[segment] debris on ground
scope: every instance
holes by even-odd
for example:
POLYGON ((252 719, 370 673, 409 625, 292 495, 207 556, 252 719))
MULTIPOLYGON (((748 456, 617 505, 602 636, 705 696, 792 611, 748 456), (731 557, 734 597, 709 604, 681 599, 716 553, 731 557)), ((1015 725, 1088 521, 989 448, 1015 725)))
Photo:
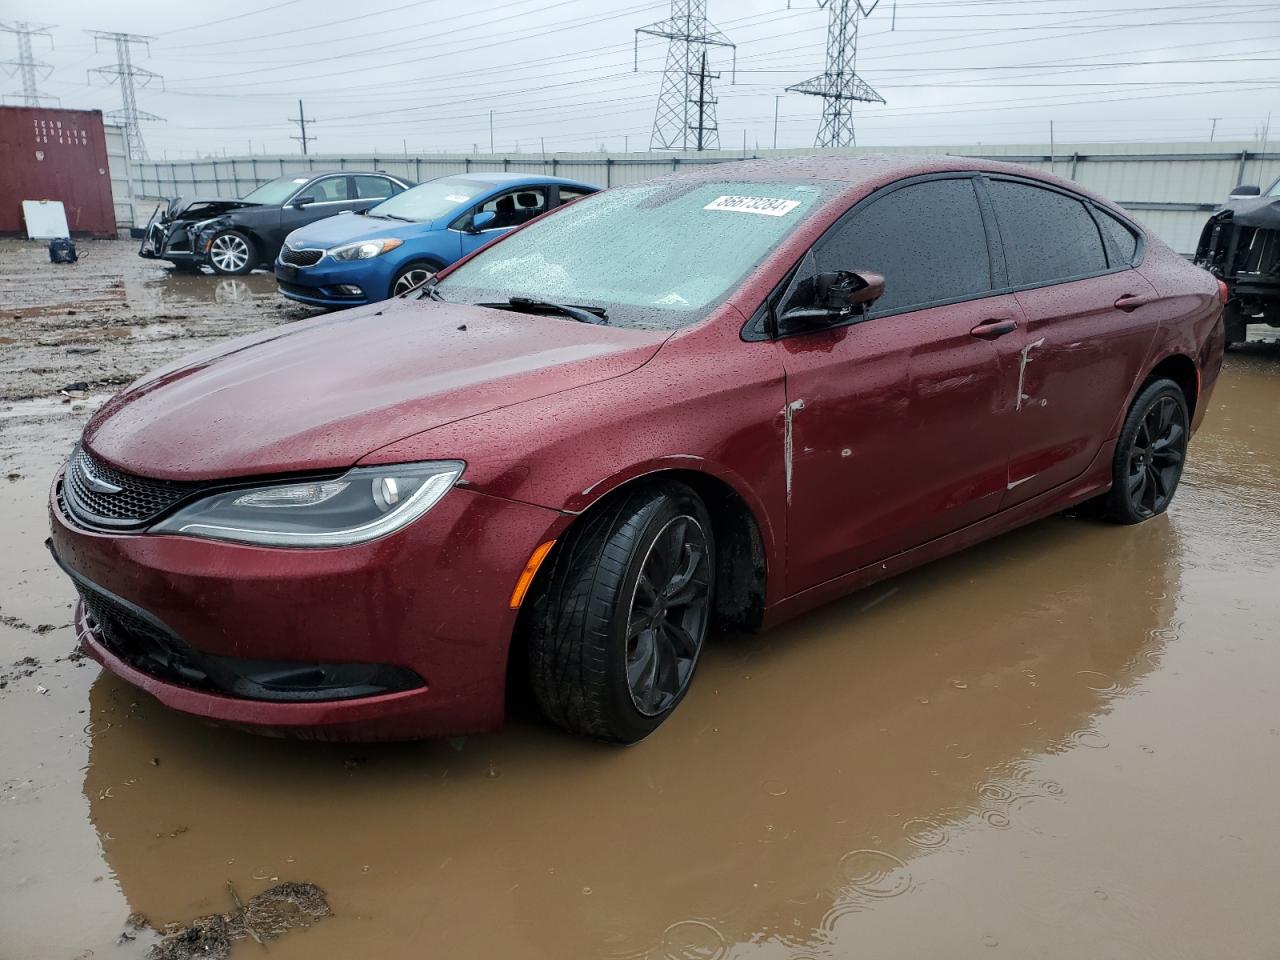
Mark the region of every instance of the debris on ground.
POLYGON ((0 689, 4 689, 11 682, 32 677, 42 664, 36 657, 28 656, 15 662, 10 670, 6 672, 0 672, 0 689))
POLYGON ((175 925, 166 928, 166 937, 149 949, 148 960, 222 960, 230 956, 233 941, 248 937, 262 945, 295 928, 304 928, 332 913, 323 890, 311 883, 283 882, 260 893, 245 902, 241 901, 232 884, 228 882, 228 890, 234 905, 233 912, 200 917, 183 928, 175 925))

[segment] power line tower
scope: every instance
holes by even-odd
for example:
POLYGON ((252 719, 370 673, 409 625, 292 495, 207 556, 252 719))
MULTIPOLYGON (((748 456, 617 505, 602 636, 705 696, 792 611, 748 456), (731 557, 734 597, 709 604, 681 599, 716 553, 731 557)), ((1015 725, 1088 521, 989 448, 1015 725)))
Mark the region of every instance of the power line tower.
POLYGON ((99 49, 99 41, 110 41, 114 43, 116 58, 115 65, 99 67, 89 70, 89 74, 98 74, 109 79, 108 83, 116 82, 120 86, 122 97, 122 109, 105 114, 108 118, 120 121, 124 125, 130 157, 134 159, 145 160, 148 156, 140 127, 140 120, 161 121, 161 117, 137 109, 135 88, 140 85, 144 87, 154 80, 163 78, 158 74, 132 64, 131 55, 131 44, 140 43, 149 48, 150 37, 125 33, 102 31, 87 31, 94 37, 95 51, 99 49))
POLYGON ((691 137, 699 150, 719 148, 719 141, 715 115, 715 100, 711 93, 710 81, 719 75, 707 73, 707 48, 715 46, 733 49, 736 65, 736 46, 717 28, 706 19, 707 0, 671 0, 671 16, 666 19, 635 30, 638 66, 638 36, 642 34, 669 39, 668 53, 650 143, 650 150, 688 149, 691 137))
POLYGON ((873 0, 869 7, 864 7, 863 0, 818 0, 819 7, 829 9, 829 23, 824 74, 787 87, 786 91, 819 96, 824 99, 823 119, 815 140, 816 147, 839 147, 856 145, 852 107, 853 102, 885 103, 885 99, 858 76, 855 71, 859 18, 869 16, 880 0, 873 0))
POLYGON ((315 123, 314 118, 306 118, 304 112, 302 99, 299 99, 298 104, 299 112, 297 118, 290 118, 290 121, 299 125, 300 132, 300 136, 291 136, 290 138, 300 142, 303 156, 308 154, 308 143, 317 138, 313 135, 307 135, 307 122, 315 123))
POLYGON ((53 42, 49 29, 54 25, 32 23, 24 21, 0 21, 0 32, 14 33, 17 41, 18 53, 16 60, 0 61, 0 67, 10 76, 19 76, 22 84, 22 105, 36 107, 43 100, 52 100, 56 102, 58 98, 39 95, 36 78, 47 79, 52 73, 52 66, 34 58, 32 44, 32 36, 45 36, 52 50, 53 42))

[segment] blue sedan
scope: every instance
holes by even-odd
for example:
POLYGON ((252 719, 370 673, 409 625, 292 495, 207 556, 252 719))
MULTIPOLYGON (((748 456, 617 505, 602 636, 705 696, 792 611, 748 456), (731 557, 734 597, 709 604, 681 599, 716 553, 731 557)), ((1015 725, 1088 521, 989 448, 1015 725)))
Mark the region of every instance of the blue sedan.
POLYGON ((280 293, 294 300, 325 307, 345 307, 370 303, 406 292, 428 279, 431 275, 499 235, 569 201, 597 192, 598 188, 568 179, 485 173, 441 177, 405 191, 362 213, 337 215, 310 224, 288 234, 274 265, 280 293))

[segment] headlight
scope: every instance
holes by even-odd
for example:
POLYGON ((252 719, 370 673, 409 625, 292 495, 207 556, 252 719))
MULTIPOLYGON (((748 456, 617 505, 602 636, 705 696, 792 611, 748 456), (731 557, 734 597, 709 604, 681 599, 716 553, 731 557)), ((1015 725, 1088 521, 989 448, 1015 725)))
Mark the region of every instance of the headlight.
POLYGON ((327 250, 329 256, 336 260, 343 261, 370 259, 401 246, 404 241, 394 238, 382 238, 343 245, 327 250))
POLYGON ((399 530, 430 510, 460 478, 465 465, 455 460, 400 465, 356 468, 335 479, 270 484, 214 494, 190 504, 151 528, 151 532, 177 534, 273 546, 341 546, 366 542, 399 530))

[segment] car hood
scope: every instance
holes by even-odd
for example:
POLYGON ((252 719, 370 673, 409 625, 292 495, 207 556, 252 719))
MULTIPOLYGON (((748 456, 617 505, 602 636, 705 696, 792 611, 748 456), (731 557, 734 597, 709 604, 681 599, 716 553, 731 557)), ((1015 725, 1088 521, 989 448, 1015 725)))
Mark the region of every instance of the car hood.
POLYGON ((286 240, 294 248, 312 247, 325 249, 345 243, 377 237, 393 237, 406 238, 420 235, 431 228, 431 223, 416 222, 410 223, 393 219, 367 216, 353 213, 331 216, 302 227, 290 233, 286 240))
POLYGON ((1218 213, 1231 212, 1233 222, 1238 225, 1274 230, 1280 230, 1280 197, 1259 197, 1231 199, 1218 213))
POLYGON ((166 208, 162 215, 162 222, 177 219, 202 219, 217 216, 237 209, 260 206, 259 204, 236 199, 216 198, 199 198, 189 199, 179 196, 168 201, 166 208))
MULTIPOLYGON (((627 373, 647 362, 671 332, 630 330, 502 310, 424 300, 397 300, 285 325, 222 345, 166 367, 130 386, 107 403, 87 425, 83 441, 95 455, 127 472, 163 479, 203 480, 348 467, 377 448, 446 423, 627 373)), ((465 451, 440 450, 439 457, 465 457, 465 451)))

